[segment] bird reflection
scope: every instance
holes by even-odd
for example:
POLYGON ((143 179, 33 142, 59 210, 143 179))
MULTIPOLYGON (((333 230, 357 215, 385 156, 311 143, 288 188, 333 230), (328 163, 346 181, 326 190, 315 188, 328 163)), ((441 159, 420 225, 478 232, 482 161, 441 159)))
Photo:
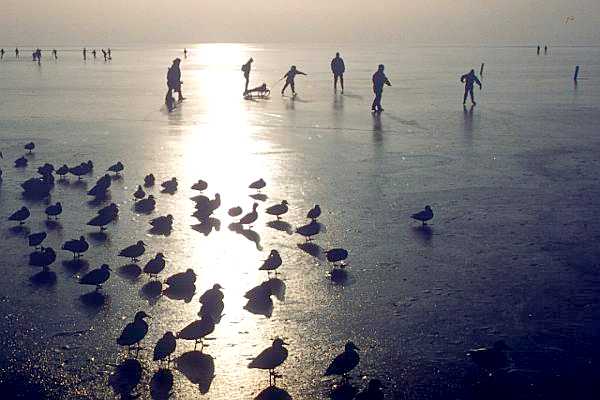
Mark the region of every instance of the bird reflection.
POLYGON ((71 260, 63 261, 62 264, 67 270, 73 273, 79 272, 88 269, 89 265, 88 261, 87 261, 83 259, 73 259, 71 260))
POLYGON ((329 398, 333 400, 352 400, 358 392, 358 389, 353 386, 350 382, 345 382, 338 385, 334 385, 329 394, 329 398))
POLYGON ((150 305, 154 305, 162 295, 163 287, 162 282, 155 280, 151 280, 145 284, 141 287, 139 292, 141 297, 147 300, 150 305))
POLYGON ((99 308, 106 304, 107 300, 107 296, 99 291, 94 291, 81 295, 79 298, 82 303, 86 306, 92 308, 99 308))
POLYGON ((273 221, 268 221, 266 225, 271 228, 280 231, 285 232, 289 235, 293 235, 293 228, 291 224, 282 220, 275 220, 273 221))
POLYGON ((243 236, 249 240, 255 243, 257 250, 262 251, 262 247, 260 243, 261 239, 260 235, 255 231, 251 229, 244 229, 242 224, 237 223, 233 223, 228 226, 230 230, 243 236))
POLYGON ((326 253, 324 249, 315 243, 311 242, 305 242, 307 243, 302 243, 297 245, 298 247, 299 248, 308 254, 320 260, 324 261, 325 259, 325 253, 326 253))
POLYGON ((97 243, 104 243, 108 241, 109 237, 107 233, 102 231, 98 231, 100 232, 94 232, 88 233, 88 237, 92 240, 97 243))
POLYGON ((45 270, 37 273, 30 277, 30 282, 37 286, 51 286, 55 284, 57 279, 56 273, 53 271, 45 270))
POLYGON ((182 354, 176 361, 177 369, 192 383, 198 385, 201 394, 207 394, 215 376, 214 358, 208 354, 197 351, 191 351, 182 354))
POLYGON ((142 377, 143 370, 139 361, 135 359, 127 359, 115 367, 115 372, 108 378, 108 385, 112 388, 115 395, 119 395, 123 399, 134 398, 138 396, 134 392, 142 377))
POLYGON ((189 269, 184 272, 175 274, 169 277, 165 282, 169 287, 163 291, 164 295, 173 300, 183 300, 187 303, 191 302, 196 290, 195 282, 196 280, 196 273, 191 269, 189 269))
POLYGON ((423 225, 419 226, 416 226, 412 227, 412 232, 413 236, 420 240, 426 245, 431 245, 432 238, 433 234, 433 229, 428 225, 423 225))
POLYGON ((249 197, 255 200, 259 201, 264 202, 268 200, 268 196, 266 194, 260 193, 255 194, 249 195, 249 197))
POLYGON ((248 301, 244 308, 251 313, 258 315, 262 315, 268 318, 272 316, 274 305, 271 296, 275 296, 280 301, 284 301, 285 297, 286 285, 282 280, 276 278, 272 278, 249 290, 244 296, 248 301))
POLYGON ((208 217, 208 218, 201 220, 199 224, 191 225, 192 229, 201 233, 207 236, 214 230, 219 231, 221 226, 221 222, 219 219, 212 217, 208 217))
POLYGON ((31 232, 29 227, 23 226, 13 226, 15 227, 10 227, 8 230, 9 233, 15 236, 24 237, 28 237, 31 232))
POLYGON ((348 274, 344 266, 341 267, 332 269, 332 270, 330 274, 331 281, 336 284, 342 285, 348 281, 348 274))
POLYGON ((288 392, 276 386, 270 386, 260 392, 253 400, 292 400, 292 398, 288 392))
POLYGON ((45 220, 44 223, 47 229, 50 230, 62 230, 62 225, 60 222, 53 220, 45 220))
POLYGON ((165 400, 169 399, 173 395, 172 390, 174 382, 173 372, 169 369, 162 368, 155 372, 150 381, 150 390, 151 398, 155 400, 165 400))

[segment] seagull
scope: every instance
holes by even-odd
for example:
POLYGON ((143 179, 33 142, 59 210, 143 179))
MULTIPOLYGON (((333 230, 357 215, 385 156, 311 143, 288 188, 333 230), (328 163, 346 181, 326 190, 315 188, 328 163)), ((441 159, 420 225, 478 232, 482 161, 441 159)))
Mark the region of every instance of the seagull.
POLYGON ((146 194, 142 188, 141 184, 140 186, 139 184, 137 190, 133 193, 134 198, 139 200, 144 198, 146 195, 146 194))
POLYGON ((106 225, 107 225, 114 221, 116 217, 117 216, 108 212, 104 212, 106 213, 101 213, 96 216, 89 221, 88 220, 87 225, 92 226, 99 227, 101 232, 105 230, 106 230, 106 225))
POLYGON ((236 217, 242 214, 243 211, 241 207, 237 206, 239 207, 233 207, 228 210, 228 215, 232 217, 236 217))
POLYGON ((120 251, 119 256, 123 257, 130 258, 132 262, 137 262, 139 257, 143 255, 145 251, 145 246, 146 246, 144 242, 140 240, 135 244, 127 247, 120 251))
POLYGON ((153 361, 161 361, 167 358, 169 363, 171 355, 175 351, 176 347, 176 336, 170 331, 165 333, 161 339, 159 339, 155 346, 153 356, 153 361))
POLYGON ((321 230, 321 224, 313 220, 308 224, 300 227, 296 229, 296 233, 297 233, 305 237, 307 241, 311 241, 313 236, 317 235, 321 230))
POLYGON ((35 147, 35 144, 32 142, 30 142, 24 145, 24 147, 25 150, 28 150, 28 153, 31 154, 35 147))
POLYGON ((56 170, 57 175, 59 175, 63 180, 65 177, 69 172, 69 167, 65 164, 64 164, 56 170))
POLYGON ((288 356, 288 350, 282 346, 287 345, 281 338, 277 338, 273 341, 272 345, 264 350, 249 363, 248 368, 255 369, 269 370, 269 380, 271 385, 275 385, 275 379, 281 375, 276 374, 274 370, 286 360, 288 356))
POLYGON ((479 348, 470 350, 467 354, 471 359, 475 363, 480 367, 486 370, 491 371, 507 367, 510 361, 507 351, 510 349, 503 340, 496 341, 492 348, 479 348))
POLYGON ((82 163, 82 165, 85 165, 87 167, 88 171, 89 174, 94 168, 93 162, 90 160, 89 159, 86 163, 82 163))
POLYGON ((8 217, 9 222, 10 221, 18 221, 19 225, 23 225, 25 220, 30 217, 30 212, 28 208, 24 206, 23 207, 12 214, 8 217))
POLYGON ((258 204, 259 203, 254 203, 253 206, 253 211, 247 214, 243 217, 240 219, 239 224, 244 225, 249 225, 253 223, 257 220, 258 216, 257 210, 258 204))
POLYGON ((202 294, 199 299, 199 302, 204 305, 210 307, 222 302, 224 298, 224 296, 221 289, 223 289, 221 285, 217 283, 213 285, 213 287, 202 294))
POLYGON ((80 236, 80 239, 73 239, 68 241, 63 244, 62 249, 73 253, 73 258, 76 259, 81 257, 82 253, 85 253, 89 249, 89 245, 84 236, 80 236))
POLYGON ((173 219, 173 215, 169 214, 165 216, 160 216, 151 220, 149 223, 154 228, 151 228, 160 232, 170 232, 172 229, 173 219))
POLYGON ((280 204, 277 204, 267 208, 266 213, 272 215, 276 216, 279 221, 280 217, 280 216, 288 212, 288 204, 287 200, 283 200, 280 204))
POLYGON ((191 186, 192 191, 193 190, 196 190, 201 192, 207 189, 208 187, 208 183, 202 180, 199 180, 191 186))
POLYGON ((115 219, 117 217, 119 213, 119 209, 117 205, 118 204, 112 203, 107 206, 97 211, 98 215, 106 215, 111 216, 115 219))
POLYGON ((378 379, 371 379, 368 384, 367 388, 359 393, 357 395, 353 400, 384 400, 384 394, 382 390, 382 382, 378 379))
POLYGON ((149 274, 150 278, 155 277, 164 269, 166 264, 163 253, 157 253, 155 257, 146 263, 145 268, 144 266, 143 272, 149 274))
POLYGON ((347 379, 347 374, 357 366, 360 360, 359 354, 357 352, 358 349, 355 344, 350 341, 348 341, 345 346, 344 352, 335 357, 325 372, 325 376, 337 375, 341 375, 345 379, 347 379))
POLYGON ((117 344, 121 346, 128 346, 128 350, 132 346, 139 343, 146 335, 148 331, 148 324, 144 320, 144 318, 152 318, 143 311, 140 311, 135 314, 134 321, 126 325, 121 334, 117 340, 117 344))
POLYGON ((163 188, 163 192, 171 194, 175 193, 177 190, 178 184, 177 180, 174 176, 173 178, 162 183, 160 184, 163 188))
POLYGON ((91 170, 88 164, 84 163, 81 164, 75 167, 70 168, 69 171, 72 174, 78 177, 79 181, 80 180, 82 176, 88 174, 91 170))
POLYGON ((271 250, 269 256, 263 263, 259 270, 264 270, 268 273, 277 269, 282 265, 282 260, 278 251, 276 250, 271 250))
POLYGON ((106 282, 109 279, 111 270, 108 264, 104 264, 99 268, 95 269, 89 272, 79 279, 79 284, 96 286, 96 292, 102 288, 102 284, 106 282))
POLYGON ((312 221, 316 221, 319 217, 321 214, 321 209, 319 205, 317 203, 307 214, 307 218, 311 219, 312 221))
POLYGON ((116 173, 115 174, 115 176, 119 176, 120 175, 118 174, 124 170, 124 166, 121 161, 119 161, 115 164, 110 166, 107 170, 107 171, 116 173))
POLYGON ((155 182, 155 178, 153 174, 149 174, 145 176, 144 181, 144 187, 146 187, 146 188, 154 186, 155 182))
POLYGON ((155 209, 156 201, 153 195, 149 195, 146 199, 139 200, 139 201, 135 203, 135 210, 139 212, 143 212, 147 213, 152 211, 155 209))
POLYGON ((40 267, 43 267, 44 271, 47 271, 49 266, 55 262, 56 258, 56 253, 52 248, 48 247, 46 248, 42 247, 40 251, 37 251, 30 254, 29 265, 40 267))
POLYGON ((44 232, 40 232, 38 233, 34 233, 29 235, 28 238, 29 246, 37 249, 46 238, 48 233, 44 232))
POLYGON ((38 167, 37 171, 40 175, 44 176, 52 174, 55 170, 54 166, 52 164, 46 163, 42 166, 38 167))
POLYGON ((58 216, 62 213, 62 206, 60 202, 57 202, 56 204, 48 206, 45 210, 45 214, 47 215, 48 220, 50 220, 52 216, 53 217, 58 220, 58 216))
POLYGON ((337 262, 342 262, 342 266, 343 265, 343 261, 347 259, 348 255, 348 251, 342 248, 335 248, 326 252, 326 257, 329 262, 333 263, 334 267, 335 267, 337 262))
POLYGON ((418 221, 422 222, 423 226, 427 224, 426 223, 432 219, 434 215, 432 210, 430 206, 428 205, 426 206, 425 206, 424 210, 421 211, 412 215, 411 218, 412 218, 418 221))
POLYGON ((28 160, 24 157, 23 156, 17 159, 16 159, 14 163, 15 167, 20 168, 22 168, 27 167, 28 163, 28 160))
POLYGON ((258 192, 265 187, 266 187, 266 183, 262 178, 252 183, 249 186, 250 189, 256 189, 258 192))
POLYGON ((195 350, 198 343, 200 342, 201 346, 201 352, 204 346, 202 339, 204 338, 213 332, 215 328, 215 324, 214 321, 210 315, 204 315, 202 319, 194 321, 185 327, 179 332, 177 334, 176 338, 186 340, 194 340, 195 344, 193 349, 195 350))

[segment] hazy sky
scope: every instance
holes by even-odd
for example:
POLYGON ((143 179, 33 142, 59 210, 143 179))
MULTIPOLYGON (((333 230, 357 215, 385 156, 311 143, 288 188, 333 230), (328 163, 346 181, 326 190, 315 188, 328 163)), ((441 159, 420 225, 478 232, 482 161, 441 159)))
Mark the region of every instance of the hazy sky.
POLYGON ((539 42, 600 44, 600 0, 245 0, 0 0, 0 43, 4 46, 18 44, 89 45, 93 44, 222 42, 311 42, 392 41, 402 43, 504 44, 535 43, 539 42), (565 16, 575 16, 575 22, 564 23, 565 16))

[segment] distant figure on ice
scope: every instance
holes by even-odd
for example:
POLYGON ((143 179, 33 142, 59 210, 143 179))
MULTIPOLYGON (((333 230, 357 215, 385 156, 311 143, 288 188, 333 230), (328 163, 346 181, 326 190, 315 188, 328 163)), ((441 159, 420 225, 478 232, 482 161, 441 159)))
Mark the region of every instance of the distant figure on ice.
POLYGON ((58 58, 57 54, 57 50, 55 49, 53 49, 52 52, 54 59, 57 60, 58 58))
POLYGON ((548 47, 546 44, 544 47, 544 55, 547 55, 548 51, 548 47))
POLYGON ((475 83, 482 89, 482 85, 480 81, 475 74, 473 69, 467 74, 461 76, 460 81, 465 84, 465 90, 463 100, 463 105, 465 104, 468 96, 470 95, 472 104, 476 105, 474 98, 473 87, 475 83))
POLYGON ((372 77, 373 89, 375 96, 372 106, 372 111, 378 113, 384 111, 381 105, 382 94, 384 85, 391 86, 390 82, 384 73, 384 65, 380 64, 377 70, 372 77))
POLYGON ((35 52, 34 60, 37 59, 38 65, 41 65, 42 52, 41 49, 37 48, 35 52))
POLYGON ((540 51, 541 49, 539 45, 537 47, 537 55, 540 55, 540 51))
POLYGON ((241 70, 243 72, 245 80, 245 84, 244 95, 246 95, 248 91, 249 79, 251 70, 251 66, 253 62, 253 58, 250 58, 246 63, 242 65, 241 70))
POLYGON ((187 53, 188 53, 186 48, 185 47, 183 52, 184 54, 184 58, 187 59, 187 53))
POLYGON ((298 70, 297 69, 295 65, 292 65, 289 71, 285 74, 284 75, 282 79, 286 77, 286 81, 281 91, 281 94, 284 95, 284 93, 287 87, 290 86, 292 93, 295 97, 296 94, 295 89, 295 84, 294 80, 296 75, 303 75, 307 76, 307 74, 298 70))
POLYGON ((95 60, 97 56, 97 53, 95 49, 92 50, 93 59, 95 60))
POLYGON ((83 56, 83 60, 86 61, 87 57, 87 49, 84 47, 82 51, 83 56))
POLYGON ((103 54, 104 60, 106 63, 107 59, 107 52, 103 49, 101 49, 101 50, 103 54))
POLYGON ((340 52, 337 52, 335 58, 332 59, 331 64, 331 70, 333 74, 334 78, 334 92, 337 91, 337 83, 339 77, 341 88, 341 93, 344 94, 344 82, 343 75, 345 71, 345 65, 343 60, 340 56, 340 52))
POLYGON ((18 60, 19 56, 19 49, 17 48, 15 48, 15 58, 17 58, 18 60))
POLYGON ((107 50, 108 59, 109 61, 113 59, 112 58, 111 50, 109 47, 107 50))
POLYGON ((2 48, 1 50, 0 48, 0 60, 2 60, 4 56, 5 52, 6 51, 2 48))
POLYGON ((182 86, 181 77, 180 65, 181 59, 177 58, 173 60, 172 66, 169 69, 167 75, 167 80, 168 92, 169 94, 174 91, 178 93, 178 102, 181 102, 186 99, 182 96, 181 84, 182 86))

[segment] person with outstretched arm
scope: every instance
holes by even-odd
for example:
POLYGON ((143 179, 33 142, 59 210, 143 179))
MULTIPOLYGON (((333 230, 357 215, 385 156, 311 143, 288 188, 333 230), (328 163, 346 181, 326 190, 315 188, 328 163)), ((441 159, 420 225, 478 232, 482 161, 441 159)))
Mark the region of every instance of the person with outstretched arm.
POLYGON ((251 66, 253 62, 253 58, 250 58, 246 63, 242 65, 241 70, 243 72, 245 80, 245 84, 244 95, 246 95, 248 91, 249 79, 251 70, 251 66))
POLYGON ((331 70, 333 74, 334 78, 334 92, 337 92, 337 87, 338 79, 340 80, 341 88, 341 93, 344 94, 344 82, 343 75, 345 71, 345 65, 343 60, 340 56, 340 52, 337 52, 335 58, 332 59, 331 64, 331 70))
POLYGON ((378 113, 384 111, 381 105, 382 94, 384 85, 391 86, 391 84, 384 72, 384 65, 380 64, 377 71, 374 74, 372 78, 373 85, 373 89, 375 96, 372 106, 372 111, 378 113))
POLYGON ((295 65, 292 65, 289 71, 284 75, 282 79, 285 77, 286 81, 281 91, 281 94, 284 95, 284 92, 289 85, 292 91, 293 95, 296 95, 295 88, 295 84, 294 80, 296 75, 303 75, 307 76, 307 74, 298 70, 295 65))
POLYGON ((474 99, 473 87, 475 83, 482 89, 482 85, 480 81, 475 74, 473 68, 470 72, 460 77, 460 81, 465 84, 465 90, 463 100, 463 105, 465 104, 468 96, 470 95, 473 106, 477 105, 474 99))

